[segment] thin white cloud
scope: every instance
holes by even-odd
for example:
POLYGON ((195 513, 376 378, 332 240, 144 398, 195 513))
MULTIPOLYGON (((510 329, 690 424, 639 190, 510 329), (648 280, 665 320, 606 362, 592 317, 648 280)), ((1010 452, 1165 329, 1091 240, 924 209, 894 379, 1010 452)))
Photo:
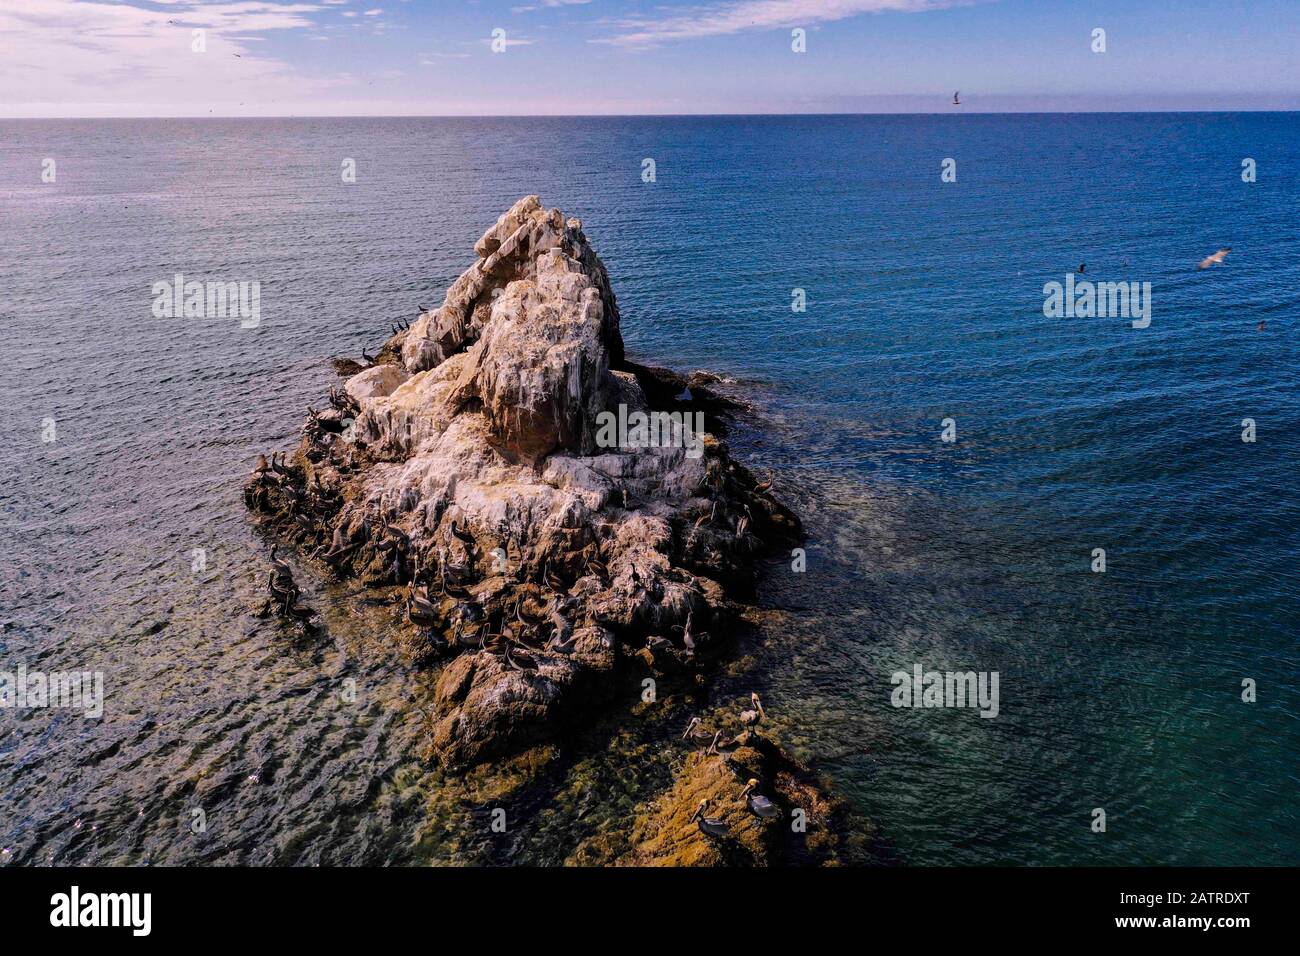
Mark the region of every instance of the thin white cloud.
POLYGON ((512 7, 511 11, 515 13, 523 13, 535 11, 541 9, 556 8, 589 4, 592 0, 539 0, 539 2, 527 5, 512 7))
POLYGON ((862 14, 892 12, 920 12, 967 4, 978 0, 730 0, 689 8, 658 8, 668 15, 631 17, 617 22, 618 32, 612 36, 591 41, 631 47, 652 46, 663 42, 733 34, 745 31, 778 28, 791 28, 844 19, 862 14))
POLYGON ((166 0, 149 9, 132 0, 117 3, 75 0, 4 0, 0 5, 0 88, 5 91, 0 110, 7 115, 107 115, 144 112, 205 114, 223 104, 309 98, 334 85, 333 80, 307 80, 285 63, 266 54, 263 34, 276 31, 316 29, 311 15, 323 8, 315 3, 279 3, 268 0, 166 0), (195 29, 203 29, 204 52, 195 51, 195 29))

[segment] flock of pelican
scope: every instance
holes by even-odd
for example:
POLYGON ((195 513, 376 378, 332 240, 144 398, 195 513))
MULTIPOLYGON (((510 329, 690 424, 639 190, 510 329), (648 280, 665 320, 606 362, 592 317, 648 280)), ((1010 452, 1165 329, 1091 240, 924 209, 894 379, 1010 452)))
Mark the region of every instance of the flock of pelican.
MULTIPOLYGON (((704 727, 699 717, 691 717, 681 739, 697 744, 709 743, 706 753, 710 755, 721 755, 729 753, 746 742, 766 716, 760 696, 756 693, 750 693, 751 707, 740 712, 740 721, 746 730, 732 738, 724 737, 721 730, 711 733, 704 727)), ((759 792, 760 780, 749 778, 740 794, 751 814, 762 819, 776 819, 783 811, 767 796, 759 792)), ((706 816, 714 801, 707 797, 702 799, 689 821, 696 824, 699 831, 707 837, 721 840, 730 834, 730 826, 724 819, 706 816)))

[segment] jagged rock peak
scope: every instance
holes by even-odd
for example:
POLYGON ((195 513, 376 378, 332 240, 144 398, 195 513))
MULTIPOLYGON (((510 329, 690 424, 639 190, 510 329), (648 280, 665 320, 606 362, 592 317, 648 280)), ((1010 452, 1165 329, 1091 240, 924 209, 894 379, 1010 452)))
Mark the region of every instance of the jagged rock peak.
POLYGON ((477 341, 489 320, 496 297, 514 280, 537 280, 539 272, 561 270, 581 272, 598 292, 603 310, 602 327, 604 342, 615 365, 623 361, 618 310, 605 268, 586 238, 579 218, 566 219, 558 209, 544 210, 537 195, 520 198, 475 244, 474 251, 479 258, 449 287, 442 306, 421 316, 404 338, 401 351, 402 362, 411 373, 431 368, 477 341))

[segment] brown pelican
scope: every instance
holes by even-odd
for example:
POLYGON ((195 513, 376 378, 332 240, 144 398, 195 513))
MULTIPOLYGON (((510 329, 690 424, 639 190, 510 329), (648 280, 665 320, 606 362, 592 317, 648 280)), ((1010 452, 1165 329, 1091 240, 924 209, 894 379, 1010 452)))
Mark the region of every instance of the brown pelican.
POLYGON ((295 598, 295 602, 286 603, 285 610, 288 615, 292 616, 304 621, 314 617, 315 613, 312 609, 304 605, 297 604, 295 598))
POLYGON ((713 838, 726 838, 729 834, 729 825, 723 820, 719 818, 709 818, 703 815, 711 804, 710 798, 703 798, 689 822, 696 822, 701 833, 713 838))
POLYGON ((756 816, 769 819, 779 817, 781 813, 780 809, 767 797, 756 792, 755 788, 759 785, 759 780, 750 778, 741 794, 745 797, 748 809, 756 816))
POLYGON ((566 589, 562 579, 550 570, 550 559, 548 558, 544 565, 543 574, 543 580, 548 587, 557 592, 564 592, 566 589))
POLYGON ((693 610, 690 610, 684 626, 675 625, 672 630, 681 630, 682 634, 683 644, 688 654, 693 655, 696 649, 695 636, 692 629, 693 610))
POLYGON ((747 729, 752 730, 765 718, 765 713, 763 709, 760 697, 757 693, 751 693, 750 699, 754 709, 742 711, 740 715, 740 719, 747 729))
POLYGON ((305 614, 299 613, 296 602, 299 595, 299 588, 290 580, 287 585, 277 582, 275 572, 271 570, 268 574, 268 590, 272 599, 280 608, 283 613, 288 614, 293 613, 301 617, 307 617, 311 616, 310 610, 305 614))
POLYGON ((419 627, 435 627, 441 620, 436 608, 427 598, 427 588, 425 597, 420 596, 414 583, 409 590, 406 606, 407 621, 419 627))
POLYGON ((463 621, 457 620, 454 625, 452 633, 447 643, 454 648, 481 649, 483 642, 483 634, 479 628, 465 628, 463 621))
POLYGON ((538 666, 537 661, 525 653, 518 661, 512 654, 512 648, 507 644, 505 648, 505 659, 508 665, 514 669, 520 671, 528 671, 537 670, 538 666))
POLYGON ((278 579, 282 580, 286 579, 292 581, 292 569, 288 563, 277 557, 278 543, 273 543, 270 555, 270 559, 278 579))
POLYGON ((587 558, 585 566, 585 571, 589 573, 593 573, 603 581, 608 579, 608 571, 606 565, 597 559, 587 558))
POLYGON ((722 738, 722 731, 718 731, 713 735, 713 739, 707 751, 708 754, 723 754, 735 750, 738 744, 735 738, 722 738))
POLYGON ((713 737, 702 725, 701 719, 697 716, 693 716, 689 722, 686 729, 681 738, 683 740, 688 740, 701 743, 713 737))
POLYGON ((1231 249, 1231 247, 1223 247, 1213 254, 1203 259, 1198 265, 1198 270, 1203 270, 1222 263, 1231 249))
POLYGON ((572 626, 562 612, 561 603, 557 596, 546 609, 546 617, 552 628, 552 634, 549 642, 549 646, 566 652, 571 649, 576 637, 573 633, 572 626))

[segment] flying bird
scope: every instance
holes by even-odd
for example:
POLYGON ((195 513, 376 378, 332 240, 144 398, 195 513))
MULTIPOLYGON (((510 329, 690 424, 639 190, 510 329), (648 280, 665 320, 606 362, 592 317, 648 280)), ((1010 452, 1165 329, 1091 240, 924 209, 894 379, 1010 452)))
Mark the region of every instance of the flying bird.
POLYGON ((1198 265, 1198 269, 1203 270, 1222 263, 1231 249, 1231 247, 1219 248, 1217 252, 1203 259, 1198 265))
POLYGON ((955 91, 953 99, 953 105, 961 105, 961 102, 959 98, 959 91, 955 91))

